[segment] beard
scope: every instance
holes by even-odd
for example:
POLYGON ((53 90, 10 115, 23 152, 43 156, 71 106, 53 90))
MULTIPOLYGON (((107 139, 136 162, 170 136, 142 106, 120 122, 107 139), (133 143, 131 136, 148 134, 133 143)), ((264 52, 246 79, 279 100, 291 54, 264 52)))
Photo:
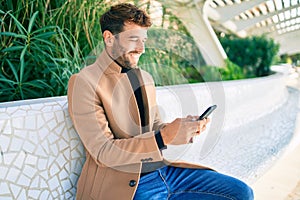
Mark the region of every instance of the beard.
POLYGON ((137 68, 137 66, 139 59, 140 55, 144 52, 140 52, 135 50, 129 51, 118 43, 119 44, 114 44, 112 50, 112 56, 115 61, 120 65, 125 68, 131 69, 132 68, 137 68))
POLYGON ((116 61, 123 67, 131 69, 132 68, 137 68, 138 61, 139 59, 130 58, 133 57, 130 55, 134 53, 130 52, 127 52, 129 53, 126 53, 122 55, 121 55, 114 60, 116 61))

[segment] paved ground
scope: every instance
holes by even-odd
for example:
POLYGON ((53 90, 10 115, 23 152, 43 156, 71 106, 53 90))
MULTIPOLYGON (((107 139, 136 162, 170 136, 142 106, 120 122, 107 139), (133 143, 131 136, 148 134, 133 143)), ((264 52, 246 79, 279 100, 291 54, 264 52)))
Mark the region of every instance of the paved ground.
MULTIPOLYGON (((300 137, 300 112, 298 112, 294 137, 285 153, 276 163, 272 168, 254 183, 251 185, 254 191, 255 195, 255 200, 300 200, 300 137)), ((300 89, 300 77, 288 80, 288 85, 300 89)), ((300 107, 300 100, 298 106, 298 111, 300 107)))

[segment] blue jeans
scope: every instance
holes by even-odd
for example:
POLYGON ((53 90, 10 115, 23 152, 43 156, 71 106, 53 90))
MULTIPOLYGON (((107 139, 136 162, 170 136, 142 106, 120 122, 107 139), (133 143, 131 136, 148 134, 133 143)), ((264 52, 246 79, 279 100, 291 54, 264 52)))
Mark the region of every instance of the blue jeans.
POLYGON ((135 200, 171 200, 175 199, 182 200, 192 200, 196 199, 207 200, 250 200, 254 199, 252 189, 243 182, 237 179, 211 170, 201 169, 195 169, 179 168, 170 166, 166 166, 141 177, 134 199, 135 200))

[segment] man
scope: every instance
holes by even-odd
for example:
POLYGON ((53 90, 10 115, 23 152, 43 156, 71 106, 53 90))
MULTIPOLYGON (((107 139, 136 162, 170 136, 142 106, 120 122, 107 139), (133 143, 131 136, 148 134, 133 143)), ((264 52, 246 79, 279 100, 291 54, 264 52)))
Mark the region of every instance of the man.
POLYGON ((86 67, 77 74, 73 75, 69 80, 68 95, 69 111, 75 127, 81 139, 86 150, 86 161, 83 167, 77 186, 77 199, 96 199, 100 200, 133 199, 247 199, 253 199, 252 190, 244 183, 234 178, 223 175, 203 166, 182 162, 167 162, 160 151, 170 144, 175 145, 186 144, 192 141, 192 137, 204 131, 209 120, 196 120, 197 116, 189 116, 185 118, 179 118, 168 124, 162 123, 156 103, 155 88, 152 77, 144 71, 140 70, 137 66, 140 57, 145 50, 145 42, 147 38, 147 31, 151 24, 150 18, 145 12, 130 4, 120 4, 112 7, 100 19, 105 48, 94 64, 86 67))

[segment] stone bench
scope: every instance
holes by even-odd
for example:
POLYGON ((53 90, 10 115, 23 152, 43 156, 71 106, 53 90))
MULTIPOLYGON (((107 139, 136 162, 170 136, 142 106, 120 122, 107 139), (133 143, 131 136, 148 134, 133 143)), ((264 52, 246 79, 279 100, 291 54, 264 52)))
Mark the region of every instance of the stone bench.
MULTIPOLYGON (((282 113, 292 108, 292 104, 298 93, 285 87, 285 76, 281 74, 275 74, 268 77, 245 80, 191 84, 163 87, 157 87, 157 99, 163 119, 167 122, 179 117, 189 114, 198 115, 208 106, 217 103, 218 107, 211 118, 212 122, 206 133, 196 138, 192 145, 170 146, 163 153, 168 159, 177 159, 206 164, 221 171, 243 179, 249 181, 259 175, 259 169, 271 160, 273 160, 288 143, 292 134, 294 113, 289 112, 289 116, 282 116, 282 113), (276 128, 270 124, 275 122, 279 123, 276 128), (257 150, 261 155, 257 161, 257 150), (282 129, 289 130, 282 133, 282 129)), ((0 189, 0 199, 75 199, 76 185, 85 158, 84 149, 70 119, 67 109, 67 98, 63 97, 57 97, 11 102, 0 104, 0 189)))

